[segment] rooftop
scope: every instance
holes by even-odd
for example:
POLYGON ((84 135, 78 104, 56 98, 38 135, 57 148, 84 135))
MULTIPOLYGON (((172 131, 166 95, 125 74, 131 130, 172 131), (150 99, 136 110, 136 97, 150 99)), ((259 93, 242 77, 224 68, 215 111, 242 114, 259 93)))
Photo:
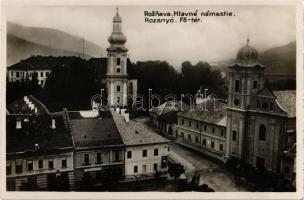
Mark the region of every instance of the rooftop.
POLYGON ((66 117, 65 112, 58 112, 60 113, 49 114, 27 115, 22 114, 20 115, 7 115, 6 120, 6 138, 7 142, 6 149, 8 154, 13 153, 24 153, 28 152, 40 154, 39 153, 45 154, 46 151, 57 150, 61 148, 73 147, 73 142, 69 130, 66 117), (52 119, 55 119, 55 128, 52 128, 52 119), (39 148, 35 150, 35 144, 39 144, 39 148), (18 120, 20 123, 18 126, 18 120), (19 128, 18 130, 17 125, 19 128))
POLYGON ((296 117, 296 90, 282 90, 278 91, 273 91, 273 94, 276 96, 278 104, 287 112, 287 117, 291 118, 296 117))
POLYGON ((179 112, 178 115, 179 116, 185 117, 196 120, 212 124, 216 124, 222 126, 226 126, 226 103, 219 101, 214 102, 214 100, 208 100, 206 103, 206 106, 201 105, 200 107, 189 108, 189 109, 179 112))
MULTIPOLYGON (((85 111, 81 111, 77 112, 76 111, 68 113, 70 119, 71 129, 71 133, 73 137, 76 148, 82 148, 103 147, 120 145, 124 145, 118 131, 115 125, 112 117, 110 111, 102 111, 98 113, 98 116, 94 116, 94 111, 92 111, 91 115, 87 113, 84 115, 85 111)), ((86 111, 89 112, 91 111, 86 111)))
POLYGON ((45 105, 40 101, 33 96, 32 95, 28 95, 21 99, 19 99, 15 101, 7 106, 7 111, 11 114, 33 114, 35 113, 35 109, 31 109, 29 105, 26 101, 27 101, 26 99, 33 104, 36 109, 37 107, 37 113, 35 114, 45 114, 49 113, 49 111, 45 105))
POLYGON ((166 139, 165 138, 157 134, 150 128, 146 126, 141 123, 130 120, 127 123, 124 118, 124 117, 113 111, 111 111, 115 124, 122 138, 124 144, 128 146, 137 145, 144 145, 162 143, 166 143, 170 141, 166 139))

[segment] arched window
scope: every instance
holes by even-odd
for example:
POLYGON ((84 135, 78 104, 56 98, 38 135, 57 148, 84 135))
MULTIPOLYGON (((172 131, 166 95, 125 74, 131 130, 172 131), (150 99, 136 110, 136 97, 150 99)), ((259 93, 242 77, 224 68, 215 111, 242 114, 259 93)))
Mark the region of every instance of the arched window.
POLYGON ((239 83, 240 81, 239 80, 235 80, 235 92, 239 92, 239 83))
POLYGON ((264 124, 261 124, 259 128, 259 140, 261 141, 265 141, 266 137, 266 128, 264 124))
POLYGON ((233 131, 232 136, 232 140, 235 141, 236 141, 237 135, 236 131, 233 131))

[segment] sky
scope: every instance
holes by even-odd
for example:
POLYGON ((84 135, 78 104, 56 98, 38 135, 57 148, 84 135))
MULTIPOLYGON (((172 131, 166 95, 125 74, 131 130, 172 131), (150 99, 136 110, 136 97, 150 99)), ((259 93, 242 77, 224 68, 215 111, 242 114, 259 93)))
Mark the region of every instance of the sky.
MULTIPOLYGON (((129 56, 132 62, 150 60, 165 60, 178 69, 183 61, 189 61, 194 64, 200 61, 206 61, 210 63, 235 57, 238 49, 246 44, 246 40, 249 35, 250 41, 250 45, 255 47, 259 52, 294 41, 296 37, 296 20, 295 7, 291 6, 195 6, 118 6, 120 15, 123 21, 123 31, 127 38, 126 46, 129 50, 129 56), (177 23, 169 24, 145 23, 144 11, 197 11, 228 11, 233 12, 235 16, 229 17, 205 17, 201 23, 177 23)), ((106 48, 110 45, 107 40, 112 31, 112 20, 116 10, 116 6, 77 6, 73 5, 39 6, 28 6, 9 6, 7 10, 7 20, 16 23, 27 26, 54 28, 75 35, 81 36, 101 47, 102 54, 105 55, 106 48)))

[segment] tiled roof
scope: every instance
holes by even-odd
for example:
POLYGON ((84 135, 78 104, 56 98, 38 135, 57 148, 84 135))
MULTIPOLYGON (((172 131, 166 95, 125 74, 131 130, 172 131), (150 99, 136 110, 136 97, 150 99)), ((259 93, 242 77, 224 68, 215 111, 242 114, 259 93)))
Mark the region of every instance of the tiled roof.
POLYGON ((32 151, 34 153, 45 152, 51 150, 57 150, 61 148, 73 147, 73 143, 72 140, 67 123, 65 113, 63 112, 58 112, 60 113, 52 114, 26 115, 7 115, 6 126, 6 145, 7 153, 12 153, 32 151), (21 121, 21 129, 16 129, 17 119, 21 121), (55 119, 56 129, 51 129, 52 119, 55 119), (35 144, 38 144, 40 148, 37 150, 35 150, 35 144))
POLYGON ((15 64, 9 67, 8 66, 8 70, 50 70, 54 67, 56 66, 60 66, 65 67, 69 65, 77 59, 81 59, 80 57, 70 56, 62 56, 58 57, 52 56, 32 56, 15 64))
MULTIPOLYGON (((10 114, 31 114, 35 113, 35 110, 31 110, 24 100, 24 98, 17 100, 12 103, 8 105, 7 109, 10 114)), ((26 96, 29 100, 29 101, 33 103, 37 109, 37 113, 35 114, 45 114, 49 113, 49 111, 45 105, 40 101, 31 95, 27 96, 26 96)))
POLYGON ((154 113, 159 116, 163 114, 165 114, 172 111, 180 111, 182 109, 184 110, 189 108, 189 106, 183 102, 181 101, 168 101, 155 108, 150 112, 154 113))
POLYGON ((273 91, 273 92, 277 99, 278 104, 287 112, 287 116, 290 118, 296 117, 296 90, 282 90, 278 91, 273 91))
POLYGON ((112 117, 110 111, 101 111, 99 118, 86 118, 80 115, 80 111, 77 116, 76 112, 69 112, 69 115, 71 127, 71 133, 73 137, 75 146, 76 148, 107 147, 105 146, 124 145, 118 131, 115 125, 112 117))
POLYGON ((188 118, 205 122, 212 124, 216 124, 222 126, 226 126, 226 103, 220 102, 222 101, 217 101, 215 105, 213 100, 209 100, 206 104, 206 109, 205 111, 205 106, 196 107, 185 110, 178 113, 178 116, 186 117, 188 118))
POLYGON ((146 126, 141 123, 130 120, 127 123, 124 118, 124 117, 113 111, 111 111, 114 121, 119 132, 125 145, 129 146, 134 145, 146 145, 150 144, 165 143, 170 141, 168 140, 154 132, 152 129, 146 126))

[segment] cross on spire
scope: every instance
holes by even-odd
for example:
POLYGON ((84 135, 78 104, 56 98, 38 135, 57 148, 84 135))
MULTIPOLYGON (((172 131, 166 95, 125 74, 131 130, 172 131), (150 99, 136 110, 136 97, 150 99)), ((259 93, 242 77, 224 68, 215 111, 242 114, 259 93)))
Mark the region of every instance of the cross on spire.
POLYGON ((246 43, 247 41, 247 46, 249 46, 250 39, 249 38, 249 34, 247 37, 246 43))

